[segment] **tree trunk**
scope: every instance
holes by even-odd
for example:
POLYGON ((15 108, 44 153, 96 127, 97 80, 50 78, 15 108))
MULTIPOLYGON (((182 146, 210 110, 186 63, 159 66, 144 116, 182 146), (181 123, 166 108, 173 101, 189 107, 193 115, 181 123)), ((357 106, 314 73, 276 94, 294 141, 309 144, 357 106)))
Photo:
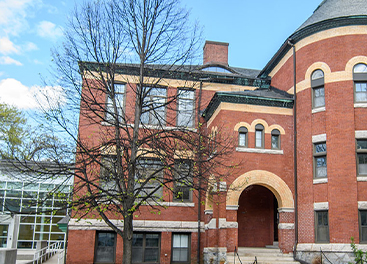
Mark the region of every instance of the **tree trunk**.
POLYGON ((133 215, 131 214, 129 214, 124 217, 124 221, 123 240, 123 264, 131 264, 132 262, 132 247, 133 227, 133 215))

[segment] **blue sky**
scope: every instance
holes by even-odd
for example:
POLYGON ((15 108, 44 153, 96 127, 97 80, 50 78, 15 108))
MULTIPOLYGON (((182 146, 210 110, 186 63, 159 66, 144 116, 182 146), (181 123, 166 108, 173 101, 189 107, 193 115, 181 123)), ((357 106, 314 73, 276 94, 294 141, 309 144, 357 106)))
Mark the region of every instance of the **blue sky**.
MULTIPOLYGON (((75 0, 0 0, 0 102, 10 103, 24 110, 34 109, 38 104, 33 98, 34 94, 41 101, 40 93, 59 94, 61 89, 57 86, 44 86, 41 76, 47 77, 51 60, 51 48, 60 45, 62 41, 62 32, 67 26, 67 17, 79 1, 75 0)), ((204 27, 203 40, 229 42, 229 64, 238 67, 257 69, 264 67, 285 40, 289 36, 308 18, 321 2, 321 0, 227 0, 181 0, 182 5, 191 9, 191 18, 198 21, 204 27)))

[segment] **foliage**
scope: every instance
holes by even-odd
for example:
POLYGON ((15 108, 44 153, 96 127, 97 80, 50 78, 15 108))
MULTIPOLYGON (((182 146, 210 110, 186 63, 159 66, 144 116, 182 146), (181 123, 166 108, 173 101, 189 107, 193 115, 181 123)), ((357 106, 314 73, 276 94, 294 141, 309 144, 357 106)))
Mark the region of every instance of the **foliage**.
POLYGON ((358 248, 355 243, 353 237, 351 237, 351 247, 355 257, 354 262, 349 262, 349 264, 360 264, 367 263, 367 252, 365 252, 358 248))

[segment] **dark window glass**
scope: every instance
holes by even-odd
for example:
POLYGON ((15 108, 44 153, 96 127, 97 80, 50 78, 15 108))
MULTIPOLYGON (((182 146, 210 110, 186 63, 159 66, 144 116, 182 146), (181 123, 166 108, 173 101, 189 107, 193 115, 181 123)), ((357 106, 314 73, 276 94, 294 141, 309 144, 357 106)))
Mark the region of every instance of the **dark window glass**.
POLYGON ((174 200, 185 201, 191 201, 192 199, 192 176, 191 167, 192 169, 191 162, 188 160, 177 160, 175 163, 175 172, 174 193, 174 200))
POLYGON ((173 234, 172 239, 172 262, 174 262, 185 263, 185 262, 189 263, 190 259, 190 234, 173 234))
POLYGON ((328 211, 316 211, 315 215, 316 219, 316 242, 329 242, 329 234, 328 215, 328 211))
POLYGON ((359 218, 360 224, 360 242, 362 242, 366 243, 367 241, 367 210, 360 210, 359 212, 360 216, 360 220, 359 218))
POLYGON ((147 262, 152 263, 160 263, 160 235, 155 233, 133 233, 132 252, 132 263, 143 263, 147 262))
POLYGON ((314 144, 314 177, 316 178, 320 178, 327 177, 327 168, 326 149, 326 143, 324 142, 325 143, 320 143, 314 144))
POLYGON ((143 158, 138 161, 137 168, 135 176, 135 180, 138 186, 140 184, 144 184, 144 189, 140 193, 141 196, 149 196, 158 198, 162 198, 162 191, 161 180, 163 176, 163 164, 160 160, 156 159, 147 159, 143 158))
POLYGON ((255 147, 258 148, 263 148, 264 146, 264 128, 261 124, 257 124, 259 125, 256 125, 255 130, 256 128, 255 133, 255 147))
POLYGON ((114 263, 115 257, 116 238, 116 234, 115 233, 107 232, 99 232, 98 231, 96 240, 95 259, 95 263, 114 263))
POLYGON ((107 156, 102 156, 101 160, 100 177, 100 187, 106 189, 104 190, 113 191, 118 190, 116 183, 115 177, 117 169, 117 156, 115 155, 105 155, 107 156))
POLYGON ((358 175, 367 175, 367 140, 357 140, 356 144, 357 160, 357 171, 358 175))
POLYGON ((273 131, 272 129, 271 136, 271 143, 272 149, 280 149, 280 131, 276 129, 274 129, 273 131))
POLYGON ((354 88, 354 94, 355 102, 363 102, 361 103, 367 102, 367 65, 366 65, 362 63, 355 65, 353 70, 354 88))

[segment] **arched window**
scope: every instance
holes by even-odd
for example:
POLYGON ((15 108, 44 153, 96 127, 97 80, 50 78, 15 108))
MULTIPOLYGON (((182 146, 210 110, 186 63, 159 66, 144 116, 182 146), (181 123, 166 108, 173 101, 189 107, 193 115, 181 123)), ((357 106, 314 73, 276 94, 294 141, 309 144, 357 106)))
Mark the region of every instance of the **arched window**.
POLYGON ((247 147, 248 143, 247 145, 247 141, 248 129, 247 128, 242 126, 243 127, 240 127, 238 131, 239 135, 238 137, 239 137, 238 145, 243 147, 247 147))
POLYGON ((355 65, 353 69, 354 90, 354 99, 356 103, 365 102, 367 102, 367 65, 362 63, 355 65))
POLYGON ((312 104, 313 108, 317 108, 326 106, 325 105, 325 101, 324 82, 324 73, 322 70, 318 69, 313 72, 311 76, 312 97, 312 104))
POLYGON ((280 149, 280 131, 277 129, 273 129, 271 133, 271 148, 274 149, 280 149))
POLYGON ((264 126, 260 124, 257 124, 255 127, 255 147, 258 148, 264 148, 264 126))

